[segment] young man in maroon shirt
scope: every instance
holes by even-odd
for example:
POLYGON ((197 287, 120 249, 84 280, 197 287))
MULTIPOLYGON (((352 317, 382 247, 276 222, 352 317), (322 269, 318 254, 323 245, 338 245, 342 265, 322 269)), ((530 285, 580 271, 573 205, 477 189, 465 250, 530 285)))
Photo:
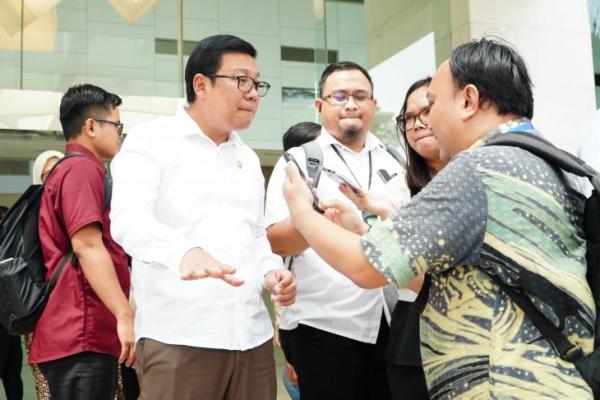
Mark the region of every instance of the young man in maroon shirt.
POLYGON ((122 129, 118 107, 122 102, 119 97, 93 85, 86 84, 71 87, 62 98, 60 108, 60 119, 67 143, 66 154, 77 154, 60 163, 46 181, 39 214, 39 233, 47 272, 46 279, 51 277, 65 255, 72 249, 74 256, 64 267, 34 331, 29 359, 30 363, 37 363, 48 382, 52 399, 114 399, 118 362, 134 363, 133 345, 134 341, 132 312, 127 299, 130 282, 127 258, 122 248, 111 239, 109 214, 110 208, 105 202, 105 191, 111 190, 105 183, 106 171, 102 161, 112 159, 119 149, 122 129))

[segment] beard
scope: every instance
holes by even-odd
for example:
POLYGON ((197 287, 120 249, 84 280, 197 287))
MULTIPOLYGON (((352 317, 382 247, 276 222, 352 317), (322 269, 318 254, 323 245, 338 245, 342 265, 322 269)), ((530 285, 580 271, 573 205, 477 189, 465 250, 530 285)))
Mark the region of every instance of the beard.
POLYGON ((341 130, 342 136, 341 142, 345 144, 350 144, 354 143, 360 139, 361 139, 362 135, 361 129, 352 127, 353 128, 348 128, 341 130))

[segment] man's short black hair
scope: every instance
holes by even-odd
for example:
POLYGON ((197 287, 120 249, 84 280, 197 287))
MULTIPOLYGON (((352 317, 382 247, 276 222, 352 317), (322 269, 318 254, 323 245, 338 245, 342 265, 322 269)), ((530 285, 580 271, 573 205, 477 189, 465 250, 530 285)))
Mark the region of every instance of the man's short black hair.
POLYGON ((372 79, 370 75, 367 70, 358 64, 354 62, 350 61, 342 61, 334 63, 327 66, 323 72, 319 81, 318 94, 319 98, 322 98, 323 94, 323 89, 326 81, 329 76, 333 73, 337 71, 348 70, 359 70, 368 80, 370 84, 372 92, 371 95, 373 95, 373 84, 372 79))
POLYGON ((79 135, 86 119, 92 117, 101 118, 111 112, 112 108, 120 106, 122 102, 120 97, 97 86, 89 84, 81 84, 69 88, 62 98, 60 105, 60 120, 63 130, 64 137, 67 141, 79 135))
POLYGON ((215 74, 220 69, 223 53, 240 53, 249 55, 256 59, 257 52, 253 45, 246 41, 238 37, 231 35, 214 35, 205 38, 198 42, 196 47, 190 56, 186 65, 185 74, 186 92, 188 104, 194 103, 196 96, 193 86, 193 80, 195 75, 199 73, 205 75, 215 74))
POLYGON ((294 147, 298 147, 307 142, 314 140, 320 133, 321 129, 321 125, 317 123, 306 121, 308 122, 300 122, 292 126, 284 133, 283 138, 283 144, 284 152, 294 147))
POLYGON ((449 63, 454 82, 460 90, 470 83, 476 86, 482 103, 486 102, 495 106, 501 115, 512 113, 532 119, 534 104, 532 90, 532 85, 525 62, 518 52, 507 42, 497 38, 487 37, 458 46, 452 53, 449 63))

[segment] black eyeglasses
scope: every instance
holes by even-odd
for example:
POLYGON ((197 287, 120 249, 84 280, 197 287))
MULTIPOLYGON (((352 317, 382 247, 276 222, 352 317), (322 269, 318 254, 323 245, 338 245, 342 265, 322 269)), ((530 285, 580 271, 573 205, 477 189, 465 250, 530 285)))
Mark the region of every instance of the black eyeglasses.
POLYGON ((237 80, 238 84, 237 83, 238 89, 244 93, 248 93, 254 88, 258 93, 259 97, 264 97, 267 93, 271 86, 268 82, 264 81, 257 81, 250 77, 242 75, 234 76, 230 75, 210 74, 205 75, 211 78, 224 78, 228 79, 237 80))
POLYGON ((323 97, 323 100, 328 101, 331 105, 336 106, 341 106, 347 103, 351 97, 355 103, 360 104, 372 99, 374 97, 366 91, 359 91, 352 93, 348 93, 344 91, 335 91, 330 94, 323 97))
POLYGON ((405 133, 405 132, 414 128, 417 119, 424 125, 429 125, 430 120, 429 117, 431 106, 426 106, 416 113, 407 112, 402 115, 398 115, 396 118, 396 123, 401 132, 405 133))
POLYGON ((118 135, 121 136, 122 136, 124 124, 122 122, 118 121, 112 121, 103 119, 91 118, 100 123, 108 123, 115 126, 117 129, 118 135))

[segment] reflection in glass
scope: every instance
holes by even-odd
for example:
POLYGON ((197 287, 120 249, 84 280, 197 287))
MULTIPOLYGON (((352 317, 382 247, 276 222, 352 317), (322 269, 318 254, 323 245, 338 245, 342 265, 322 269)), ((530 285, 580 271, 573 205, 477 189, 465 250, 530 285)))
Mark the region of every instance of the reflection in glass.
POLYGON ((124 17, 127 22, 132 23, 134 22, 155 5, 158 0, 108 0, 109 3, 124 17))

